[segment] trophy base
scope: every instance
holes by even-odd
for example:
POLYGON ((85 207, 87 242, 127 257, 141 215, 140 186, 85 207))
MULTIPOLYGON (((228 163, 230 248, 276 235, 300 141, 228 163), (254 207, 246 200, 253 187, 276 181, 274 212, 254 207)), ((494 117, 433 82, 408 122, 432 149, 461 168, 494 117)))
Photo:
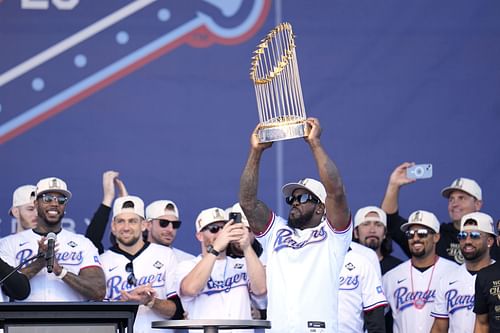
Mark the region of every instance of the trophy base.
POLYGON ((308 135, 307 130, 307 126, 305 122, 297 122, 299 123, 287 124, 277 124, 274 126, 267 125, 264 127, 258 130, 258 138, 261 143, 278 141, 291 139, 303 137, 308 135))

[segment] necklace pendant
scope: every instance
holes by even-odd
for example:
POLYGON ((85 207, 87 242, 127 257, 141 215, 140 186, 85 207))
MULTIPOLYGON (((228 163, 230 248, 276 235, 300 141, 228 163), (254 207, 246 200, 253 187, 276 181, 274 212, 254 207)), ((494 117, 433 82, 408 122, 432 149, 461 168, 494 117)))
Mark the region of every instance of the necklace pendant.
POLYGON ((415 307, 420 310, 421 309, 424 307, 426 303, 425 299, 421 298, 417 298, 419 299, 414 300, 414 302, 413 302, 415 307))

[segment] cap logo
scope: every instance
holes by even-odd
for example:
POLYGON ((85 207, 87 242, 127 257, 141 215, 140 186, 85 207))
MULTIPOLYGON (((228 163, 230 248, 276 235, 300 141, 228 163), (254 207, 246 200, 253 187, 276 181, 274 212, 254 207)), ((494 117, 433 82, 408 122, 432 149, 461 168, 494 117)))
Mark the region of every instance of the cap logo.
POLYGON ((215 209, 212 214, 212 217, 215 219, 224 219, 223 215, 220 211, 219 209, 215 209))
POLYGON ((307 183, 307 179, 301 179, 298 183, 305 186, 307 183))
POLYGON ((462 188, 463 186, 463 180, 462 178, 458 178, 455 182, 456 183, 452 186, 459 188, 462 188))
POLYGON ((417 211, 414 216, 412 220, 412 222, 422 222, 423 216, 423 214, 419 211, 417 211))
POLYGON ((58 180, 56 178, 52 178, 50 183, 49 186, 50 189, 58 189, 60 187, 58 183, 58 180))

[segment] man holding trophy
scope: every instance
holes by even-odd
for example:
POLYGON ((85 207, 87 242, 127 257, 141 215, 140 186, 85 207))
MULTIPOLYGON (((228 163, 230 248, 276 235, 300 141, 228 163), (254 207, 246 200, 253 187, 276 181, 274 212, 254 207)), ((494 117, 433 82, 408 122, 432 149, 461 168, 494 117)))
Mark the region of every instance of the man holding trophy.
POLYGON ((306 118, 295 51, 294 37, 289 23, 283 23, 271 31, 258 47, 253 58, 250 76, 255 86, 260 122, 252 134, 250 153, 240 181, 240 204, 249 222, 250 227, 263 247, 267 265, 266 270, 268 297, 268 318, 271 322, 271 332, 287 332, 291 333, 316 332, 330 333, 337 332, 337 324, 339 277, 344 258, 351 242, 352 234, 351 218, 343 183, 335 163, 331 160, 320 142, 321 128, 318 118, 306 118), (272 146, 273 141, 289 139, 304 137, 317 164, 320 180, 305 178, 295 183, 286 184, 282 189, 286 202, 290 207, 288 219, 277 216, 257 196, 260 161, 264 151, 272 146))

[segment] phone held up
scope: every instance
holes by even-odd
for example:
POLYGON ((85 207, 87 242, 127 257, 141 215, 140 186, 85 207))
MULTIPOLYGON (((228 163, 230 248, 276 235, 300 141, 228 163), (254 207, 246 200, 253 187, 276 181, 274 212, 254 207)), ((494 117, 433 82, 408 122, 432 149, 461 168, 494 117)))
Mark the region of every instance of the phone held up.
POLYGON ((236 223, 241 223, 241 217, 242 217, 241 213, 237 212, 232 212, 230 213, 229 214, 229 220, 233 220, 235 224, 236 223))
POLYGON ((433 169, 432 164, 418 164, 411 167, 407 168, 406 172, 406 176, 409 178, 414 179, 427 179, 432 177, 433 173, 433 169))

